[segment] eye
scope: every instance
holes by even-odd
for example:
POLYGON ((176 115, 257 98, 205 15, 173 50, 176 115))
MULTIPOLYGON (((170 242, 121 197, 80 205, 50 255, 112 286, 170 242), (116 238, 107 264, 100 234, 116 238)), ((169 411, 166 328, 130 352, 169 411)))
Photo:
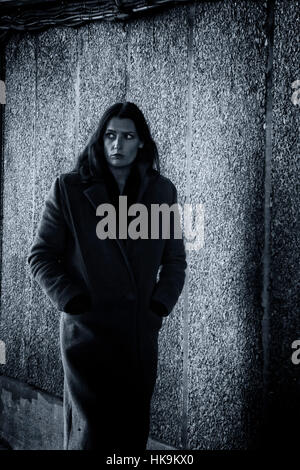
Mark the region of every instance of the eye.
POLYGON ((126 139, 129 140, 134 139, 134 135, 130 134, 126 134, 126 139))
POLYGON ((105 137, 110 138, 108 139, 113 139, 114 138, 114 134, 111 132, 107 132, 105 135, 105 137))

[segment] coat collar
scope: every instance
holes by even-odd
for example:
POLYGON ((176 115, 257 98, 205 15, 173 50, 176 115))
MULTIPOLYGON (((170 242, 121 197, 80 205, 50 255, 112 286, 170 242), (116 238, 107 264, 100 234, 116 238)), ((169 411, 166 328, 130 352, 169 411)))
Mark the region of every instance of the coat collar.
MULTIPOLYGON (((104 183, 104 172, 101 172, 97 180, 92 183, 87 189, 83 190, 84 195, 85 195, 95 210, 95 211, 100 204, 105 203, 111 203, 108 194, 106 187, 104 183)), ((148 162, 141 161, 136 164, 139 174, 140 178, 140 182, 139 191, 136 202, 140 202, 147 187, 153 175, 158 176, 158 174, 155 170, 151 170, 150 165, 148 162)))

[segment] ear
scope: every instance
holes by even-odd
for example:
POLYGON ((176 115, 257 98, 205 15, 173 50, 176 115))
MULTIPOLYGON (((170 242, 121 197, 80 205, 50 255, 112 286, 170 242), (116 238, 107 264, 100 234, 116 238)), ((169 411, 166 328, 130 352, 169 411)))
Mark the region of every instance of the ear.
POLYGON ((144 146, 144 142, 143 141, 139 144, 139 148, 142 148, 144 146))

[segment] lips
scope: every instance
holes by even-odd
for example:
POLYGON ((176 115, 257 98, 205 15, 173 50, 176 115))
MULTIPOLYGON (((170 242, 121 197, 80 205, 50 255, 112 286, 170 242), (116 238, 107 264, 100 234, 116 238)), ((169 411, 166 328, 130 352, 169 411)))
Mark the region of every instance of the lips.
POLYGON ((111 155, 112 158, 118 157, 116 158, 120 157, 123 157, 123 155, 118 153, 116 154, 111 155))

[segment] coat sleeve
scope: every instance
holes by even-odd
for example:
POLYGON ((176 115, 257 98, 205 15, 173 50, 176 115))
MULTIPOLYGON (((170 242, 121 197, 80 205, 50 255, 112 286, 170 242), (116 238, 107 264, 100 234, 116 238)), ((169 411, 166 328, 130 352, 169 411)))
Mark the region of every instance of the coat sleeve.
POLYGON ((63 256, 65 251, 68 228, 62 211, 61 202, 59 177, 57 177, 53 183, 47 197, 37 231, 36 235, 27 258, 32 276, 38 283, 42 289, 49 297, 54 306, 60 311, 69 312, 65 310, 68 303, 75 296, 85 294, 82 289, 68 276, 63 267, 63 256))
MULTIPOLYGON (((173 221, 170 225, 170 239, 166 240, 165 247, 162 258, 162 266, 159 277, 159 280, 156 285, 153 292, 150 303, 150 307, 157 313, 162 316, 166 316, 170 314, 174 307, 183 289, 185 278, 185 270, 187 266, 186 260, 186 256, 183 238, 176 239, 174 236, 174 225, 173 221)), ((173 184, 173 200, 172 204, 177 204, 177 190, 173 184)), ((177 231, 180 231, 182 236, 181 227, 177 226, 177 231)))

